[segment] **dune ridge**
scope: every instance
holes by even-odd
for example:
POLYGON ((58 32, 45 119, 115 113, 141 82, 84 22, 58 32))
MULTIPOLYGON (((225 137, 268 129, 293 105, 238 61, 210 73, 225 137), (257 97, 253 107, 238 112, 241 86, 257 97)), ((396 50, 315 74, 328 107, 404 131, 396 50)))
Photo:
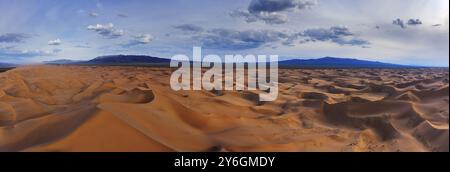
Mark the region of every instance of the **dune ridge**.
POLYGON ((256 91, 171 91, 169 84, 169 78, 172 71, 168 68, 73 66, 58 66, 44 65, 20 67, 0 74, 0 151, 449 151, 448 115, 449 107, 448 69, 429 68, 417 69, 281 69, 279 74, 280 90, 278 100, 271 102, 258 102, 256 91))

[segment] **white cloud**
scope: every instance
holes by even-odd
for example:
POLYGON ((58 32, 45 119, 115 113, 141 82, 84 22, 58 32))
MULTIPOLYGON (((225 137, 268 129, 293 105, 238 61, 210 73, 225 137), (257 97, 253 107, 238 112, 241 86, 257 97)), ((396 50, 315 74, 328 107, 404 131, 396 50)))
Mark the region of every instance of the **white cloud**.
POLYGON ((133 37, 135 38, 128 43, 122 45, 122 47, 129 47, 138 45, 147 44, 148 44, 153 41, 153 36, 149 34, 139 34, 141 35, 137 35, 133 37))
POLYGON ((124 33, 124 31, 123 30, 114 28, 114 25, 111 23, 107 24, 103 24, 89 25, 86 29, 94 31, 106 38, 111 38, 109 39, 116 38, 117 38, 123 35, 124 33))
POLYGON ((48 45, 61 45, 61 43, 62 43, 60 39, 59 38, 57 39, 48 41, 48 45))
POLYGON ((153 40, 153 36, 149 34, 143 34, 135 36, 137 42, 144 44, 148 44, 149 43, 153 40))

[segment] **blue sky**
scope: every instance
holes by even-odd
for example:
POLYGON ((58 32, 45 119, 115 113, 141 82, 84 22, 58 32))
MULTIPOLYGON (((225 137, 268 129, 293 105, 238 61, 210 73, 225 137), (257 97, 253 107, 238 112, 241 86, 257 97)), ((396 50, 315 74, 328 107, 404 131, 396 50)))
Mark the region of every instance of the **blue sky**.
POLYGON ((276 54, 284 58, 317 58, 327 56, 350 57, 363 59, 405 64, 440 66, 449 66, 449 0, 443 0, 229 0, 77 0, 0 0, 0 62, 21 63, 37 63, 42 61, 60 59, 87 60, 101 55, 122 54, 140 54, 169 58, 176 54, 191 54, 193 46, 203 46, 204 53, 225 54, 276 54))

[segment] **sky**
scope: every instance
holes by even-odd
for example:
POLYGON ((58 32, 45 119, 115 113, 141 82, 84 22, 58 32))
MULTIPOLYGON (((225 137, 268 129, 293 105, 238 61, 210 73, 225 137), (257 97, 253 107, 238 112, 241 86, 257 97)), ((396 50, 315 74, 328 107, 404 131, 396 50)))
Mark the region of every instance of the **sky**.
POLYGON ((229 54, 279 55, 281 59, 301 59, 318 58, 328 56, 354 58, 410 65, 449 66, 449 0, 443 0, 126 0, 0 0, 0 62, 25 64, 60 59, 87 60, 104 55, 127 54, 147 55, 168 58, 178 54, 192 55, 192 46, 199 46, 203 47, 203 55, 212 54, 224 55, 229 54))

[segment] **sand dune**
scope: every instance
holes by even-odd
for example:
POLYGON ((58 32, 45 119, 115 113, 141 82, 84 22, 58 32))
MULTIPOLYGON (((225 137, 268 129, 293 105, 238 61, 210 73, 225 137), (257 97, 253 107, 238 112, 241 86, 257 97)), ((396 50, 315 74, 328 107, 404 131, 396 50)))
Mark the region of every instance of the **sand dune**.
POLYGON ((449 105, 448 69, 310 69, 306 70, 280 69, 280 90, 278 100, 271 102, 258 102, 258 93, 251 91, 172 91, 169 85, 170 69, 160 68, 126 67, 62 66, 27 66, 0 73, 0 151, 448 151, 449 143, 448 123, 449 105))

